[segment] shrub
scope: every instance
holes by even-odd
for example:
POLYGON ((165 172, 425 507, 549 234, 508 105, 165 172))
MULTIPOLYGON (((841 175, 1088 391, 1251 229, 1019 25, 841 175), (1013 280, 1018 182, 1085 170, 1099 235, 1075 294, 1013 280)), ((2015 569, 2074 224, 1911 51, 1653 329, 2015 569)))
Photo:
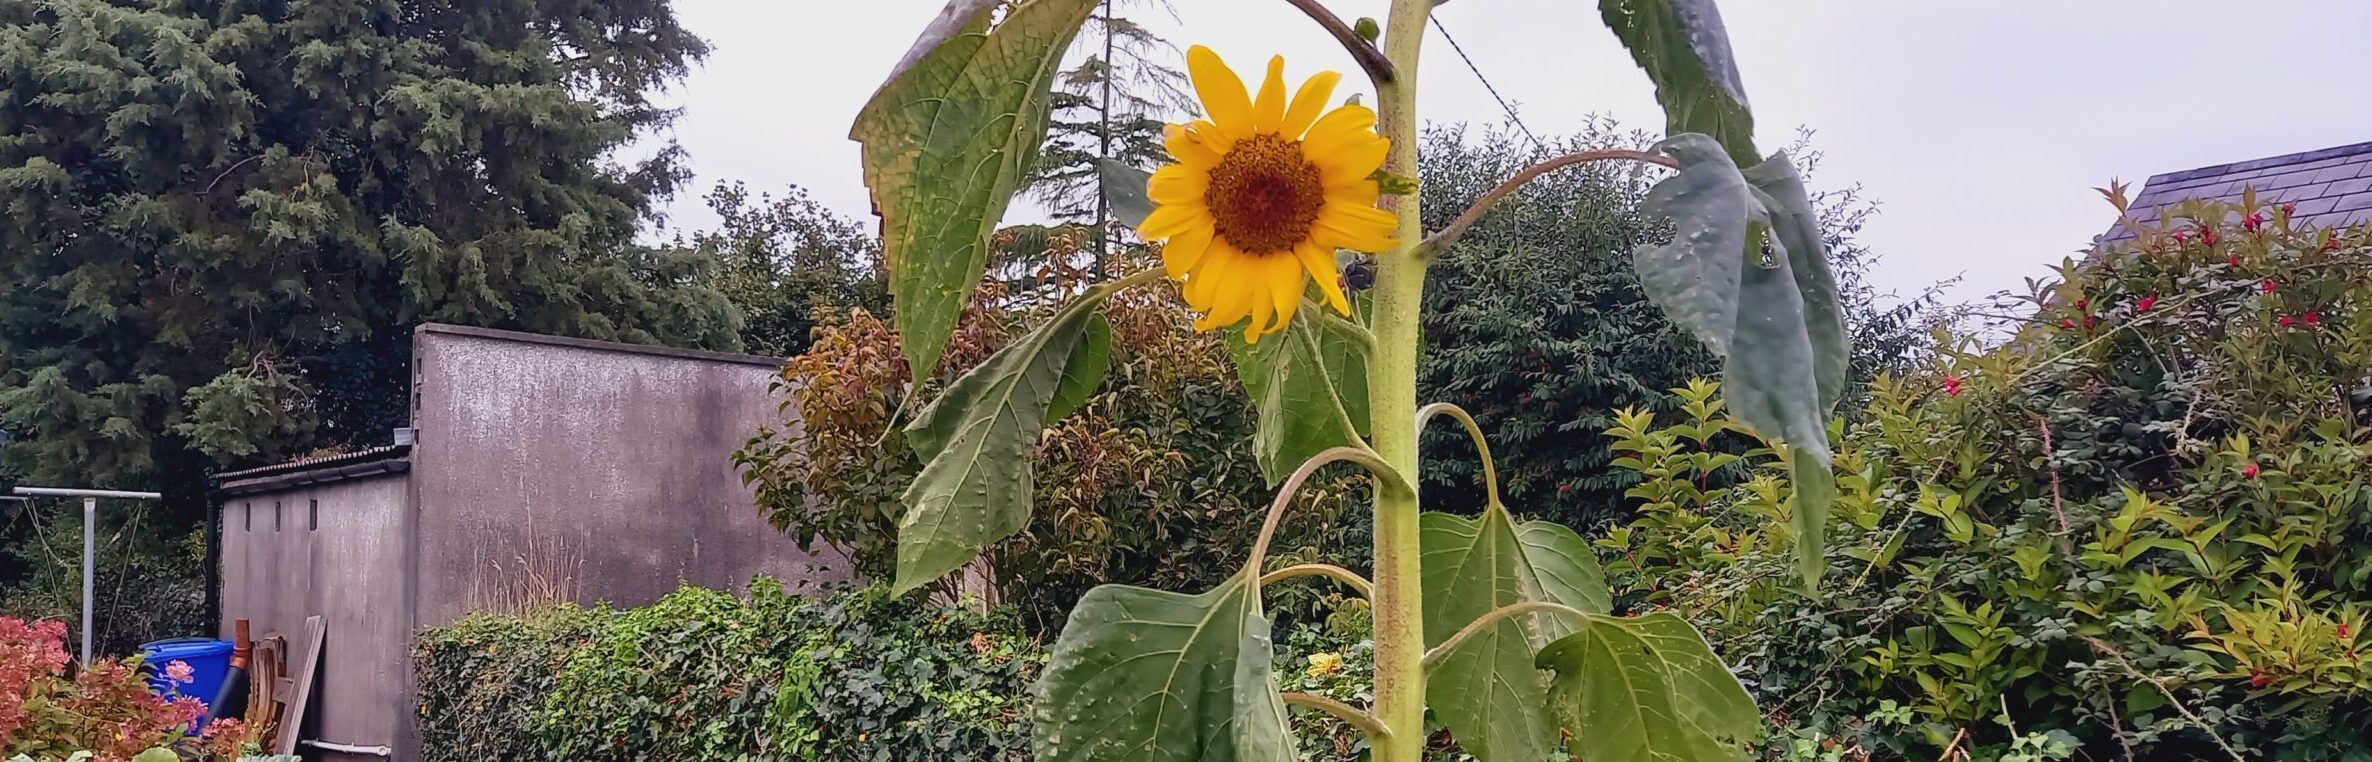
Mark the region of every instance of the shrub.
MULTIPOLYGON (((1272 495, 1251 450, 1253 412, 1220 335, 1195 333, 1169 303, 1175 295, 1129 291, 1109 301, 1113 354, 1106 382, 1079 411, 1053 425, 1035 450, 1036 508, 1022 534, 985 551, 993 597, 1015 605, 1033 633, 1057 628, 1077 597, 1096 584, 1118 581, 1172 589, 1197 589, 1232 572, 1257 529, 1272 495)), ((762 430, 735 457, 774 524, 808 545, 831 545, 850 554, 860 575, 874 579, 892 579, 900 496, 921 466, 897 429, 910 380, 891 325, 859 310, 845 322, 819 330, 810 350, 786 364, 784 381, 798 425, 762 430)), ((1318 479, 1280 530, 1276 556, 1315 559, 1319 550, 1361 547, 1356 524, 1341 522, 1351 498, 1336 480, 1318 479)), ((1010 342, 1038 312, 1004 302, 993 287, 990 296, 967 313, 946 355, 950 378, 1010 342)))
POLYGON ((982 613, 960 608, 926 609, 875 590, 844 592, 813 601, 786 594, 778 583, 760 579, 745 597, 688 586, 647 607, 623 610, 559 607, 524 617, 478 615, 422 634, 415 648, 425 760, 793 759, 858 760, 1024 759, 1028 742, 1025 697, 1044 656, 1008 612, 982 613))
POLYGON ((205 737, 192 737, 185 729, 206 710, 203 702, 190 696, 160 697, 147 685, 139 659, 96 661, 70 677, 65 674, 69 659, 64 643, 66 628, 55 620, 30 621, 0 616, 0 756, 31 760, 89 759, 104 762, 234 758, 246 744, 245 730, 235 719, 212 723, 205 737))
POLYGON ((1862 420, 1837 434, 1839 487, 1826 578, 1816 597, 1789 590, 1788 489, 1770 451, 1731 456, 1707 441, 1732 427, 1708 385, 1685 391, 1686 409, 1660 424, 1650 412, 1627 412, 1609 432, 1642 483, 1631 490, 1642 516, 1599 541, 1622 603, 1634 610, 1675 609, 1697 620, 1748 680, 1778 731, 1764 749, 1770 759, 2084 758, 2350 760, 2372 756, 2372 672, 2361 659, 2372 587, 2372 490, 2372 274, 2368 233, 2291 230, 2287 211, 2202 204, 2180 210, 2184 228, 2142 231, 2138 243, 2061 267, 2062 280, 2033 294, 2034 318, 1991 350, 1948 339, 1926 369, 1877 382, 1862 420), (1724 469, 1747 469, 1736 487, 1706 486, 1705 475, 1724 469))

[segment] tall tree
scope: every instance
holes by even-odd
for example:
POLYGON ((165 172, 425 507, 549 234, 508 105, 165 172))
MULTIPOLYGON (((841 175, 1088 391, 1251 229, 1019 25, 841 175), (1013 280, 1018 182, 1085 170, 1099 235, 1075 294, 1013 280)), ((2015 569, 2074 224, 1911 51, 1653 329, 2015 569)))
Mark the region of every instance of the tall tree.
POLYGON ((810 345, 812 329, 859 308, 885 318, 891 307, 880 256, 880 244, 870 227, 832 212, 795 185, 779 197, 763 193, 753 196, 744 183, 719 183, 704 199, 721 220, 716 229, 695 234, 687 246, 712 264, 700 281, 730 298, 744 317, 740 335, 747 351, 784 356, 800 355, 810 345))
POLYGON ((1162 144, 1164 125, 1180 113, 1194 113, 1196 106, 1183 72, 1174 67, 1182 53, 1144 25, 1115 11, 1134 8, 1175 13, 1167 0, 1105 0, 1078 36, 1073 54, 1084 56, 1079 64, 1057 76, 1051 100, 1052 119, 1027 191, 1058 221, 1086 225, 1091 230, 1093 251, 1104 252, 1112 218, 1099 183, 1099 163, 1109 161, 1148 171, 1169 158, 1162 144))
POLYGON ((667 124, 674 114, 649 98, 706 54, 706 44, 679 26, 666 0, 187 0, 147 4, 96 0, 0 0, 0 271, 0 424, 16 435, 6 461, 32 478, 116 486, 157 485, 187 499, 209 468, 343 443, 376 443, 401 416, 409 328, 423 321, 454 322, 628 341, 735 347, 738 317, 718 293, 689 287, 691 261, 636 246, 637 227, 685 177, 672 144, 639 161, 620 161, 617 150, 667 124))

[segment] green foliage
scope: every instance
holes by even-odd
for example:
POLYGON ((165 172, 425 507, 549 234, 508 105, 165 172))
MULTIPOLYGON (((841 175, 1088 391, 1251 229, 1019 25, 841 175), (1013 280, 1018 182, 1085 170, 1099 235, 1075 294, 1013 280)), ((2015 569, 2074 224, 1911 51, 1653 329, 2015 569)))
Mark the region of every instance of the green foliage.
POLYGON ((1764 159, 1753 147, 1753 118, 1715 0, 1600 0, 1603 22, 1613 30, 1656 86, 1657 98, 1667 116, 1667 135, 1694 133, 1712 136, 1739 166, 1751 165, 1764 159))
POLYGON ((425 760, 605 760, 650 759, 782 760, 1026 760, 1029 728, 1020 702, 1044 658, 1009 615, 900 602, 878 590, 842 592, 819 601, 790 596, 772 581, 759 580, 745 597, 687 587, 647 607, 626 610, 558 608, 520 618, 480 615, 422 633, 415 649, 425 760))
POLYGON ((815 328, 844 319, 850 310, 861 309, 888 315, 889 304, 878 241, 865 224, 838 216, 811 199, 804 190, 794 186, 779 198, 766 194, 753 195, 741 183, 720 183, 705 198, 720 220, 718 229, 695 233, 689 241, 677 243, 712 265, 696 282, 725 295, 743 316, 740 336, 744 351, 787 357, 805 351, 815 328))
MULTIPOLYGON (((1533 600, 1557 603, 1587 613, 1607 614, 1609 601, 1603 575, 1587 544, 1569 528, 1544 522, 1516 523, 1503 507, 1493 505, 1476 520, 1436 512, 1421 514, 1426 645, 1439 646, 1470 623, 1498 608, 1533 600)), ((1427 683, 1427 702, 1441 722, 1460 738, 1462 749, 1486 761, 1538 762, 1557 744, 1557 733, 1546 712, 1547 682, 1531 669, 1535 654, 1550 643, 1575 631, 1571 619, 1543 613, 1502 618, 1446 653, 1434 666, 1427 683)))
POLYGON ((1329 448, 1360 443, 1370 424, 1365 375, 1369 352, 1364 330, 1322 312, 1322 307, 1305 303, 1285 329, 1257 345, 1244 340, 1241 331, 1229 331, 1225 339, 1246 392, 1253 400, 1256 419, 1254 453, 1271 485, 1278 483, 1308 459, 1329 448))
POLYGON ((1705 477, 1739 464, 1706 441, 1733 427, 1704 386, 1689 393, 1701 401, 1669 428, 1638 411, 1610 430, 1640 483, 1641 518, 1601 539, 1621 606, 1679 611, 1700 623, 1781 725, 1763 749, 1770 759, 1819 759, 1799 742, 1857 759, 1929 759, 1960 752, 1974 759, 2171 758, 2357 759, 2372 753, 2361 730, 2372 718, 2371 679, 2358 655, 2372 601, 2372 567, 2354 550, 2372 541, 2372 342, 2372 278, 2359 263, 2372 249, 2367 232, 2294 230, 2283 210, 2201 203, 2169 214, 2181 228, 2141 230, 2139 243, 2104 251, 2035 290, 2032 319, 1991 350, 1948 339, 1925 368, 1876 382, 1869 408, 1838 437, 1836 505, 1822 597, 1806 599, 1785 591, 1795 536, 1785 477, 1766 453, 1750 453, 1751 475, 1733 487, 1708 486, 1705 477))
POLYGON ((934 375, 974 287, 987 269, 990 238, 1016 189, 1033 166, 1050 117, 1048 92, 1061 55, 1095 4, 1092 0, 1037 0, 1019 5, 990 25, 1001 2, 957 0, 922 35, 857 118, 850 135, 863 146, 865 180, 882 221, 883 242, 904 356, 920 377, 934 375))
POLYGON ((1546 702, 1567 732, 1569 750, 1579 758, 1625 762, 1710 762, 1743 758, 1744 742, 1759 733, 1760 718, 1752 700, 1690 622, 1667 611, 1635 617, 1586 616, 1575 633, 1539 651, 1538 666, 1556 671, 1546 702))
MULTIPOLYGON (((1251 447, 1254 415, 1219 335, 1193 333, 1166 287, 1122 291, 1104 304, 1114 343, 1105 382, 1076 413, 1055 422, 1037 439, 1028 461, 1034 472, 1034 504, 1020 536, 986 549, 987 580, 998 597, 1020 607, 1032 631, 1056 628, 1081 594, 1105 581, 1189 590, 1216 583, 1238 566, 1271 496, 1251 447)), ((814 347, 785 366, 789 402, 785 424, 759 433, 736 456, 771 520, 800 541, 846 550, 860 573, 879 580, 894 576, 900 499, 922 465, 900 431, 883 434, 908 385, 894 330, 862 312, 844 324, 820 330, 814 347)), ((1317 561, 1320 549, 1359 548, 1359 525, 1342 522, 1351 497, 1333 477, 1320 477, 1289 513, 1278 538, 1276 556, 1317 561)), ((1014 341, 1013 334, 1046 314, 979 307, 968 316, 950 346, 948 368, 959 373, 1014 341)))
POLYGON ((1293 758, 1293 743, 1272 670, 1273 652, 1269 622, 1261 606, 1256 570, 1247 569, 1206 593, 1190 595, 1117 585, 1100 586, 1081 599, 1053 648, 1032 709, 1037 759, 1056 761, 1135 759, 1151 762, 1281 762, 1293 758))
MULTIPOLYGON (((1176 68, 1178 50, 1145 25, 1117 13, 1140 5, 1175 15, 1168 0, 1101 0, 1098 10, 1087 18, 1074 46, 1086 56, 1073 67, 1058 74, 1049 95, 1052 110, 1045 139, 1025 189, 1056 219, 1101 229, 1100 221, 1117 220, 1132 227, 1136 223, 1115 206, 1098 207, 1108 173, 1117 168, 1145 173, 1170 158, 1162 143, 1166 116, 1195 111, 1186 75, 1176 68)), ((1142 198, 1142 177, 1134 186, 1142 198)))

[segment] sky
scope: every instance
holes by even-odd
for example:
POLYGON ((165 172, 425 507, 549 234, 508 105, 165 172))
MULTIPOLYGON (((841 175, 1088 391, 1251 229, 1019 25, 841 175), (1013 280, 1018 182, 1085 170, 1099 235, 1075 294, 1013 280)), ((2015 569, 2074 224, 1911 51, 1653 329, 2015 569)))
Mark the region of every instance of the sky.
MULTIPOLYGON (((1721 4, 1764 150, 1785 146, 1804 128, 1825 157, 1813 181, 1821 189, 1856 184, 1881 207, 1861 238, 1880 258, 1871 278, 1883 293, 1912 294, 1945 279, 1960 278, 1947 300, 1972 301, 2049 275, 2048 266, 2081 252, 2115 215, 2094 189, 2118 178, 2138 187, 2148 175, 2372 140, 2372 1, 2334 0, 2234 3, 2223 0, 1729 0, 1721 4)), ((845 136, 857 111, 943 3, 938 0, 856 1, 676 0, 681 22, 715 46, 710 59, 667 96, 684 111, 671 136, 688 150, 696 179, 668 208, 676 231, 714 224, 699 197, 719 181, 743 181, 759 192, 797 185, 845 217, 868 216, 856 145, 845 136)), ((1544 136, 1574 131, 1595 114, 1628 128, 1662 129, 1651 86, 1584 0, 1453 0, 1437 8, 1437 18, 1532 131, 1544 136)), ((1133 14, 1178 45, 1207 44, 1243 71, 1256 71, 1270 54, 1286 55, 1289 82, 1328 69, 1365 84, 1346 53, 1284 0, 1173 0, 1177 18, 1156 10, 1133 14)), ((1505 111, 1436 30, 1425 41, 1418 82, 1421 114, 1428 123, 1501 124, 1505 111)), ((1326 0, 1343 19, 1385 15, 1387 0, 1326 0)), ((1017 201, 1012 218, 1032 215, 1017 201)))

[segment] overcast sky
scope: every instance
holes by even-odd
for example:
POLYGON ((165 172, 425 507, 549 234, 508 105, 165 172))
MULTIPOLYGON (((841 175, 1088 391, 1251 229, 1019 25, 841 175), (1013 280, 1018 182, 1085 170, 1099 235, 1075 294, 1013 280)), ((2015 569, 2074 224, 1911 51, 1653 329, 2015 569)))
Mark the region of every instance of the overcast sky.
MULTIPOLYGON (((1800 126, 1816 131, 1814 146, 1826 154, 1816 185, 1860 184, 1883 206, 1863 237, 1882 259, 1874 278, 1882 289, 1908 293, 1949 277, 1965 278, 1951 299, 1974 299, 2048 275, 2045 266, 2082 249, 2114 216, 2092 189, 2118 177, 2137 185, 2151 174, 2372 140, 2372 1, 2336 0, 2236 3, 2221 0, 1990 0, 1727 0, 1722 6, 1765 150, 1785 145, 1800 126)), ((698 197, 717 181, 744 180, 758 191, 798 184, 843 215, 862 217, 869 210, 848 125, 866 98, 942 4, 941 0, 794 1, 676 0, 683 23, 714 44, 714 55, 673 94, 685 110, 674 135, 689 152, 698 179, 670 208, 676 228, 700 228, 713 222, 698 197)), ((1609 115, 1628 127, 1661 130, 1651 87, 1600 23, 1589 0, 1454 0, 1436 14, 1531 129, 1544 135, 1570 131, 1591 114, 1609 115)), ((1272 53, 1286 55, 1290 81, 1327 68, 1364 83, 1346 55, 1283 0, 1173 0, 1180 19, 1143 18, 1179 45, 1208 44, 1241 69, 1253 70, 1272 53)), ((1501 123, 1504 112, 1436 32, 1427 38, 1420 80, 1421 110, 1428 122, 1501 123)), ((1386 0, 1326 0, 1344 18, 1384 15, 1386 0)))

